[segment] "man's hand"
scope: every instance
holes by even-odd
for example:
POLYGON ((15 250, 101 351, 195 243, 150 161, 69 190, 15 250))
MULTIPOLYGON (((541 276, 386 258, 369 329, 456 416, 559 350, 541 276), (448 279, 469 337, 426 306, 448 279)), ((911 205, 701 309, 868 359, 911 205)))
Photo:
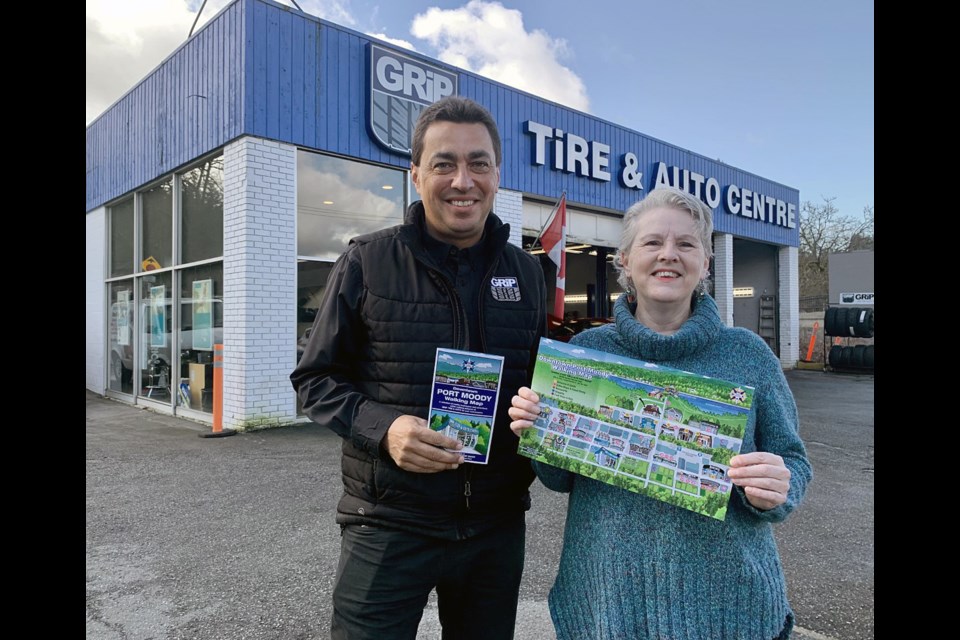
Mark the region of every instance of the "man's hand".
POLYGON ((419 473, 434 473, 458 468, 459 464, 464 463, 461 455, 444 450, 444 448, 461 449, 463 445, 455 439, 444 436, 430 429, 424 419, 409 415, 403 415, 396 419, 389 428, 384 439, 386 450, 395 463, 403 470, 419 473))

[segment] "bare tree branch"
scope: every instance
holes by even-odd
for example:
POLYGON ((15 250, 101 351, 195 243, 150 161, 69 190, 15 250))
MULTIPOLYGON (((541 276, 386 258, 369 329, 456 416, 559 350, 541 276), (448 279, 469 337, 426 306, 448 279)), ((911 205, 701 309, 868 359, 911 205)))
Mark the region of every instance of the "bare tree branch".
POLYGON ((809 297, 824 296, 828 295, 829 254, 874 248, 874 211, 872 206, 864 206, 862 219, 841 216, 834 203, 835 198, 824 197, 823 204, 815 204, 808 201, 803 203, 800 216, 799 275, 800 297, 809 297))

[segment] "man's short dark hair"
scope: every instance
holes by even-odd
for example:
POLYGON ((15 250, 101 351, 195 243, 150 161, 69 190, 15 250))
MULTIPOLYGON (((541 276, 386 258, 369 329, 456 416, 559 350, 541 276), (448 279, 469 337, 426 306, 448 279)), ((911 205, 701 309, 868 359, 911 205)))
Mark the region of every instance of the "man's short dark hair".
POLYGON ((434 121, 445 121, 470 124, 477 123, 485 125, 490 135, 494 151, 495 163, 499 167, 502 161, 501 141, 497 125, 489 111, 478 103, 468 98, 453 95, 446 97, 424 108, 417 120, 414 131, 412 142, 412 163, 419 166, 424 146, 424 137, 427 129, 434 121))

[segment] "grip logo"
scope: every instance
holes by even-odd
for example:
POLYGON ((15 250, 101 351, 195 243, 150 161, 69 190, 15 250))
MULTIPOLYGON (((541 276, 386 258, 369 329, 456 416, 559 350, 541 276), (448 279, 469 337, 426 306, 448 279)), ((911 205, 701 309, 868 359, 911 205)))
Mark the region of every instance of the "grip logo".
POLYGON ((380 144, 391 150, 409 155, 411 151, 412 134, 417 118, 424 107, 444 97, 457 94, 457 75, 403 54, 369 43, 370 70, 369 125, 372 136, 380 144))

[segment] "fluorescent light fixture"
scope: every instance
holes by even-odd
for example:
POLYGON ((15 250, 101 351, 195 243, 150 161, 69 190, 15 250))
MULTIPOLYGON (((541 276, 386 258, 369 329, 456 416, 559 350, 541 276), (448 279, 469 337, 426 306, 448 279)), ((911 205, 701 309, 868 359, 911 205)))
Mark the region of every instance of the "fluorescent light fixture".
MULTIPOLYGON (((576 254, 582 254, 581 249, 589 248, 593 245, 585 244, 580 245, 576 245, 570 246, 565 248, 565 252, 576 254)), ((545 251, 541 248, 528 251, 532 255, 536 255, 545 253, 545 251)))
MULTIPOLYGON (((587 303, 587 294, 571 294, 569 295, 565 295, 564 298, 565 303, 587 303)), ((618 299, 621 294, 620 292, 609 294, 609 298, 610 302, 614 302, 618 299)))
POLYGON ((384 190, 392 190, 394 187, 391 185, 383 185, 382 188, 384 190))
POLYGON ((324 205, 333 205, 335 201, 325 200, 323 202, 324 205))

